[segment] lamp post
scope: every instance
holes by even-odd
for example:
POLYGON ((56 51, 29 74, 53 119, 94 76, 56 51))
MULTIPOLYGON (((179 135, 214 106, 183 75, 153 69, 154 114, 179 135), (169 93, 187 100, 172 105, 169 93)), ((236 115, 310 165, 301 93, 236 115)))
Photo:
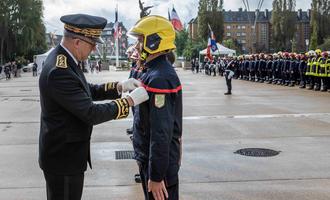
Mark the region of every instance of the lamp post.
POLYGON ((306 53, 308 51, 309 47, 308 48, 309 44, 309 39, 307 39, 305 40, 306 48, 306 53))

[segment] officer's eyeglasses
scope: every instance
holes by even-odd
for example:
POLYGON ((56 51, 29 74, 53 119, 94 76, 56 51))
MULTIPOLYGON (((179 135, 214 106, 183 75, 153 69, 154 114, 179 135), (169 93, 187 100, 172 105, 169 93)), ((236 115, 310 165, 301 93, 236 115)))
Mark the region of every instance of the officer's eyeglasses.
POLYGON ((94 48, 97 46, 97 43, 89 41, 85 39, 80 38, 76 38, 74 39, 78 39, 87 43, 91 45, 93 49, 94 48))

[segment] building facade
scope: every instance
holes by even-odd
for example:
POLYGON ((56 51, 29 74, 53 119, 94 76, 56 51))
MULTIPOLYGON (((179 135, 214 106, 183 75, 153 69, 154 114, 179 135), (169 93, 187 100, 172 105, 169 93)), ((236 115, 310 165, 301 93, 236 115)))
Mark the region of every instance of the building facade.
MULTIPOLYGON (((113 59, 116 55, 116 44, 114 36, 115 31, 114 28, 114 23, 111 22, 107 24, 102 33, 101 36, 104 41, 104 44, 100 45, 99 44, 99 49, 100 55, 104 56, 108 59, 113 59)), ((125 27, 122 22, 120 22, 118 27, 118 39, 119 57, 121 58, 126 57, 126 51, 128 47, 128 41, 127 30, 125 27)))
MULTIPOLYGON (((272 35, 271 12, 267 10, 263 11, 256 10, 255 12, 244 10, 241 8, 237 11, 224 11, 224 40, 232 39, 238 43, 241 49, 244 54, 252 53, 267 52, 273 52, 271 42, 272 35)), ((296 30, 296 34, 295 38, 297 46, 297 51, 306 51, 308 44, 308 40, 310 36, 310 11, 305 12, 300 9, 296 12, 297 16, 296 30)), ((198 23, 198 19, 194 17, 189 23, 189 37, 193 39, 197 38, 198 23)))

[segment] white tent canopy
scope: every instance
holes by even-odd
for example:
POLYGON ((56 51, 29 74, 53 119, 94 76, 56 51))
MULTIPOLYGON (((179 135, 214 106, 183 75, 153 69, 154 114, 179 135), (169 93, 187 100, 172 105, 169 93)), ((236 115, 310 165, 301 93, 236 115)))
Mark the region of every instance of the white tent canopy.
POLYGON ((46 52, 46 53, 33 56, 35 57, 35 61, 38 66, 37 71, 38 74, 40 74, 42 70, 43 64, 47 57, 54 48, 53 47, 46 52))
MULTIPOLYGON (((231 56, 236 55, 236 50, 233 50, 226 47, 218 43, 216 43, 218 50, 217 50, 214 52, 213 53, 211 49, 211 55, 226 55, 231 56)), ((207 51, 207 48, 199 52, 200 55, 206 55, 207 51)))

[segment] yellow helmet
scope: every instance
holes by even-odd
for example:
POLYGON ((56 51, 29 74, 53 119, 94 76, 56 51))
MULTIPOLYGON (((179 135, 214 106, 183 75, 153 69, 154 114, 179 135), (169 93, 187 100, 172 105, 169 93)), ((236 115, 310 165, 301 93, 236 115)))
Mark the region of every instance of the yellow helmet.
POLYGON ((321 55, 322 51, 320 49, 316 49, 315 52, 317 55, 321 55))
MULTIPOLYGON (((153 54, 169 50, 175 49, 176 47, 174 43, 175 41, 175 32, 173 26, 170 21, 163 17, 155 15, 150 15, 152 16, 147 16, 141 19, 129 30, 128 35, 136 38, 138 36, 143 36, 144 40, 143 45, 144 54, 153 54)), ((146 59, 147 55, 142 55, 142 59, 146 59)))

